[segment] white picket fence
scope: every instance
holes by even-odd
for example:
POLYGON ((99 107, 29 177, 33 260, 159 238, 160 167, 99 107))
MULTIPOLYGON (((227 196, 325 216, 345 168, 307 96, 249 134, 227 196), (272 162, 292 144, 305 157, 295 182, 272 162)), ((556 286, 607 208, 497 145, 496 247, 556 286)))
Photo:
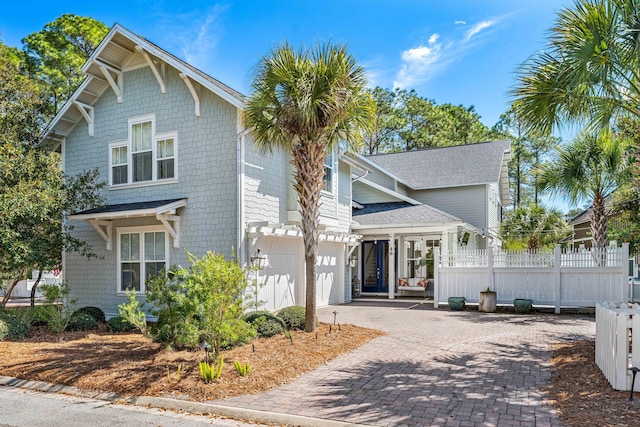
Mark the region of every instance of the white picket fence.
MULTIPOLYGON (((626 304, 597 303, 596 308, 596 330, 595 357, 597 365, 614 389, 631 391, 632 381, 632 374, 629 368, 634 367, 640 368, 640 305, 634 304, 630 307, 626 304)), ((634 391, 640 391, 640 376, 635 381, 634 391)))
POLYGON ((465 297, 467 302, 474 303, 478 301, 480 292, 489 288, 497 293, 498 303, 509 304, 516 298, 532 299, 535 305, 553 306, 556 312, 560 312, 560 307, 593 307, 599 301, 626 302, 631 298, 631 288, 628 282, 628 243, 619 248, 607 248, 603 250, 583 250, 579 252, 564 251, 558 246, 551 252, 511 252, 495 251, 491 248, 486 250, 450 251, 440 255, 437 250, 435 255, 434 290, 434 303, 437 308, 438 302, 446 302, 449 297, 465 297))

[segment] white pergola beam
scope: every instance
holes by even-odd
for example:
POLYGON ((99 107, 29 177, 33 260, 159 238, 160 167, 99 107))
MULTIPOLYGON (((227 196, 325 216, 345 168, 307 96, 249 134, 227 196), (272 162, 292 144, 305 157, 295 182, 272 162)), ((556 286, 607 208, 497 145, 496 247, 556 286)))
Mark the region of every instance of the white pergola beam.
POLYGON ((123 99, 122 92, 122 88, 123 72, 96 59, 94 59, 93 62, 101 71, 105 77, 107 81, 116 95, 118 103, 122 103, 123 99), (112 77, 111 72, 116 73, 116 80, 112 77))
POLYGON ((136 51, 142 54, 153 73, 160 86, 161 93, 166 93, 166 86, 164 72, 164 63, 160 63, 161 69, 159 72, 150 55, 140 46, 135 46, 136 51))
POLYGON ((198 94, 193 84, 189 78, 185 73, 179 73, 180 77, 182 78, 190 92, 194 100, 195 104, 195 115, 199 117, 200 115, 200 103, 198 94))
POLYGON ((93 138, 94 135, 94 109, 93 107, 78 101, 73 101, 74 105, 82 115, 88 125, 88 135, 93 138))

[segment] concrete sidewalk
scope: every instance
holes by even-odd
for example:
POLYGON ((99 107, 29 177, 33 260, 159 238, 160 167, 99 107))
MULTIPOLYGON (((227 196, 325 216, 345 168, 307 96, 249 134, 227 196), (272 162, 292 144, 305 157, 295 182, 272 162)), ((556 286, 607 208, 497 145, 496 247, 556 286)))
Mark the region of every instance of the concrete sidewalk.
POLYGON ((347 305, 319 308, 319 318, 325 322, 333 322, 333 311, 337 311, 337 321, 383 330, 389 335, 374 340, 356 351, 343 356, 285 386, 261 394, 237 397, 210 403, 228 406, 362 424, 387 426, 563 426, 551 407, 545 404, 541 391, 550 377, 549 362, 551 344, 560 341, 595 337, 595 323, 592 317, 576 315, 516 315, 512 313, 486 314, 472 311, 456 312, 429 309, 425 306, 412 303, 358 302, 347 305))

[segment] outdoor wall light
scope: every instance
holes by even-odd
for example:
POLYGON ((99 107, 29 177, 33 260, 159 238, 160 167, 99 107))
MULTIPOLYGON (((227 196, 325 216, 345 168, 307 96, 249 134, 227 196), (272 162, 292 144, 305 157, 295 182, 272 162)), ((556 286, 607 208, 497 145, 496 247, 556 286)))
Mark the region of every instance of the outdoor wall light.
POLYGON ((349 267, 357 267, 358 259, 358 255, 355 253, 354 253, 350 256, 349 261, 349 267))
POLYGON ((257 249, 255 253, 250 257, 251 265, 259 270, 261 270, 265 268, 267 258, 265 255, 261 255, 261 250, 257 249))

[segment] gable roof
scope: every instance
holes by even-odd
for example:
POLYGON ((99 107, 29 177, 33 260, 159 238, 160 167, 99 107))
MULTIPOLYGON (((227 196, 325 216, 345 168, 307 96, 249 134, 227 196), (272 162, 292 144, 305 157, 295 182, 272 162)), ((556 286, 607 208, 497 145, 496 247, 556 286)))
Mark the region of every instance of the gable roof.
MULTIPOLYGON (((83 66, 82 71, 88 76, 43 131, 41 140, 53 146, 69 134, 80 120, 93 120, 92 107, 105 91, 118 84, 121 75, 126 71, 143 66, 149 66, 150 61, 154 66, 154 74, 162 75, 162 69, 157 69, 160 65, 172 67, 191 81, 219 96, 237 108, 244 108, 245 98, 242 94, 162 49, 153 43, 134 33, 119 24, 115 24, 83 66)), ((126 92, 122 95, 126 100, 126 92)))
POLYGON ((493 183, 500 182, 502 189, 502 198, 508 202, 508 186, 507 163, 510 158, 510 142, 505 140, 487 142, 393 153, 367 156, 366 159, 376 164, 402 180, 415 190, 443 188, 493 183))
MULTIPOLYGON (((591 215, 593 206, 592 205, 571 219, 568 223, 569 225, 574 226, 579 224, 588 223, 591 221, 591 215)), ((604 201, 605 205, 605 209, 610 210, 613 205, 613 201, 610 193, 609 195, 605 196, 604 201)))
POLYGON ((389 202, 387 203, 378 203, 363 205, 363 209, 354 209, 352 213, 353 225, 353 229, 367 228, 373 226, 378 227, 419 226, 441 225, 447 223, 462 223, 463 221, 456 217, 425 204, 415 205, 405 202, 389 202))

